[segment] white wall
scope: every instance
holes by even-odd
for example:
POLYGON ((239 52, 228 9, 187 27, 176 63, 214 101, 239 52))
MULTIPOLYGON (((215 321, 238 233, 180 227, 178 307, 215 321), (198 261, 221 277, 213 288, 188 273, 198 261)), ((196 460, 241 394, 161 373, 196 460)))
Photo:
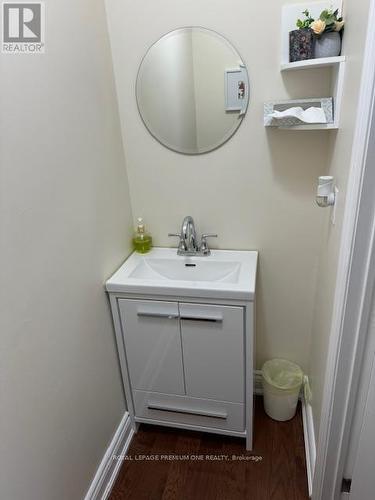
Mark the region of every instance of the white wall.
POLYGON ((101 0, 55 0, 46 2, 46 55, 3 55, 1 61, 0 236, 1 269, 0 332, 0 436, 0 498, 7 500, 68 500, 82 499, 125 409, 110 314, 102 284, 128 254, 131 219, 128 190, 115 96, 104 8, 101 0))
POLYGON ((167 232, 178 230, 184 215, 190 214, 195 218, 199 231, 218 232, 218 248, 259 249, 260 255, 258 297, 258 365, 271 356, 283 356, 299 362, 306 369, 310 337, 321 222, 324 213, 314 204, 317 176, 326 172, 329 132, 302 132, 267 130, 263 127, 263 101, 292 97, 329 95, 329 70, 312 70, 285 75, 280 73, 280 25, 282 0, 263 2, 209 0, 203 4, 198 0, 181 1, 163 0, 156 2, 134 2, 130 0, 106 0, 123 138, 126 154, 133 213, 144 217, 157 245, 176 246, 176 241, 168 239, 167 232), (134 97, 136 76, 139 64, 148 47, 163 34, 175 28, 188 25, 203 26, 217 31, 227 37, 238 50, 247 65, 251 84, 251 99, 247 116, 234 137, 218 150, 204 155, 186 156, 168 150, 151 137, 140 119, 134 97))
POLYGON ((336 274, 343 215, 345 200, 347 179, 350 167, 351 153, 363 58, 369 4, 369 0, 345 0, 345 7, 344 14, 347 21, 344 36, 344 46, 343 51, 347 58, 343 102, 340 128, 337 133, 331 136, 328 175, 333 175, 340 191, 336 208, 336 225, 332 226, 329 220, 330 213, 326 210, 323 230, 320 238, 321 244, 319 262, 319 270, 314 315, 309 368, 313 398, 312 402, 315 432, 316 438, 318 435, 324 386, 324 378, 326 367, 333 304, 336 280, 336 274))

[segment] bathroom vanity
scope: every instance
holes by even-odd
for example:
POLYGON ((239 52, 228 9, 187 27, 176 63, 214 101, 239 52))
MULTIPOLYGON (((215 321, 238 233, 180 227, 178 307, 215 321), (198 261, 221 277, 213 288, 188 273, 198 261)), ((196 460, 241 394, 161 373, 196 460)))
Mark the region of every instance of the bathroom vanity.
POLYGON ((133 253, 105 285, 110 298, 122 375, 130 417, 135 428, 141 422, 237 436, 246 438, 246 449, 252 449, 253 405, 253 379, 255 292, 257 261, 257 251, 225 251, 213 250, 208 257, 177 256, 175 249, 155 248, 145 255, 133 253))

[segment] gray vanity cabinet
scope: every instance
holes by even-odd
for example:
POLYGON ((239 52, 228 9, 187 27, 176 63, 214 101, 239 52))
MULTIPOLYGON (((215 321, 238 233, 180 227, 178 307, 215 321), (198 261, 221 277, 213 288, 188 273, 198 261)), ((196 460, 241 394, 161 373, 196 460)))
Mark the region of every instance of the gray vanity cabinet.
POLYGON ((135 424, 143 422, 249 437, 247 446, 251 448, 251 435, 248 431, 246 404, 246 321, 253 318, 252 303, 247 305, 235 305, 187 302, 183 300, 154 300, 111 295, 111 301, 114 317, 123 378, 130 414, 135 424))
POLYGON ((238 403, 244 403, 244 315, 243 308, 214 305, 156 301, 151 300, 147 301, 127 299, 119 299, 119 306, 129 378, 133 390, 156 392, 238 403))

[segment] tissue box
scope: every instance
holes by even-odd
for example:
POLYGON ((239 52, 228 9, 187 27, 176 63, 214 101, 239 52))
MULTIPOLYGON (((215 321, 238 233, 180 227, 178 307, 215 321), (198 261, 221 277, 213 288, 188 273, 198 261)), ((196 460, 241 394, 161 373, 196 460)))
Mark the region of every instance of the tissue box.
POLYGON ((315 38, 313 31, 310 29, 297 29, 289 33, 289 58, 290 62, 305 60, 314 58, 314 54, 315 38))
POLYGON ((264 125, 267 127, 291 127, 305 124, 296 118, 292 117, 287 117, 280 119, 275 119, 269 115, 275 110, 282 111, 292 107, 301 107, 306 110, 310 107, 318 107, 322 108, 326 116, 327 124, 330 124, 334 122, 334 118, 333 97, 328 98, 316 98, 293 100, 286 100, 275 102, 269 102, 264 104, 264 125))

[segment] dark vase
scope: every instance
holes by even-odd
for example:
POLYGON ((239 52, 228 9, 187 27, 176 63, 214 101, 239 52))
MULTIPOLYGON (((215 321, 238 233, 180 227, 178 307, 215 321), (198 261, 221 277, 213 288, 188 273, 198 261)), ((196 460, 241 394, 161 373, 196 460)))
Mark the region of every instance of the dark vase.
POLYGON ((314 52, 315 38, 312 30, 308 28, 306 29, 300 29, 294 30, 289 33, 289 58, 290 62, 300 61, 314 58, 314 52))

